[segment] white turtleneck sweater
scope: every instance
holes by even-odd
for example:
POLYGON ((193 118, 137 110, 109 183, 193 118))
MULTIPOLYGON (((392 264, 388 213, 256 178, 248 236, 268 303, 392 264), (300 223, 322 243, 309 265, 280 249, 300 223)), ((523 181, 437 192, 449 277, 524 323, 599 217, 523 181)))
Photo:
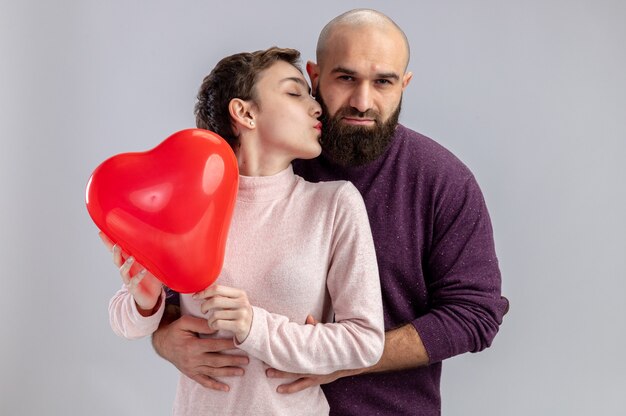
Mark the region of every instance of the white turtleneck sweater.
MULTIPOLYGON (((253 307, 253 320, 249 336, 230 353, 248 355, 250 360, 243 377, 226 377, 219 379, 230 386, 229 393, 207 389, 181 374, 174 406, 174 415, 328 415, 329 407, 320 387, 312 387, 295 394, 277 394, 276 387, 289 381, 285 379, 268 379, 264 373, 267 368, 272 367, 290 372, 324 374, 343 369, 360 368, 375 364, 381 356, 384 343, 383 313, 375 252, 366 211, 361 195, 351 183, 343 181, 311 183, 294 174, 291 167, 270 177, 240 177, 239 190, 227 243, 223 269, 216 283, 245 290, 253 307), (303 324, 308 313, 323 323, 314 326, 303 324)), ((131 296, 123 287, 112 299, 109 308, 112 327, 117 334, 131 339, 149 335, 156 329, 163 313, 164 305, 151 317, 141 317, 131 296)), ((193 300, 190 295, 181 295, 181 312, 201 317, 200 300, 193 300)), ((217 337, 232 337, 232 333, 220 332, 217 337)))

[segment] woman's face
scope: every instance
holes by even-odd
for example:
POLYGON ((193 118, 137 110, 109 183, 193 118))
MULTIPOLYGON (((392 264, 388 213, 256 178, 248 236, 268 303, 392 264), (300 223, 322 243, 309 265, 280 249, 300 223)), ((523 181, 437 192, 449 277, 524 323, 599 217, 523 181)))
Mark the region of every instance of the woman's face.
POLYGON ((257 106, 255 112, 255 122, 262 150, 266 154, 280 157, 308 159, 316 157, 321 153, 321 147, 319 141, 321 134, 321 124, 318 119, 321 114, 321 107, 310 94, 310 88, 301 72, 290 64, 284 61, 277 61, 259 75, 255 88, 257 106))

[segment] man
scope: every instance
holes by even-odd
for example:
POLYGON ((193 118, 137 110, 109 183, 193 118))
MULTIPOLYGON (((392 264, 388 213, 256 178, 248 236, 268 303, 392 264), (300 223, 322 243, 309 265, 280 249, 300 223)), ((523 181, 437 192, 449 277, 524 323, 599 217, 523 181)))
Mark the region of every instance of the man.
MULTIPOLYGON (((308 62, 307 68, 316 96, 323 109, 323 155, 314 161, 301 161, 294 167, 300 175, 311 181, 344 179, 352 181, 364 197, 376 246, 385 315, 386 340, 382 359, 372 368, 342 371, 324 376, 292 375, 269 368, 267 377, 285 377, 285 383, 277 390, 283 394, 292 394, 314 384, 322 384, 334 415, 402 414, 436 415, 441 413, 440 392, 441 361, 468 351, 476 352, 488 347, 496 334, 509 302, 500 295, 500 277, 489 216, 480 190, 471 172, 453 155, 435 142, 398 124, 402 95, 413 75, 406 71, 409 58, 409 45, 403 32, 392 20, 376 11, 359 9, 347 12, 332 20, 321 32, 317 47, 317 63, 308 62)), ((198 340, 196 333, 208 332, 205 321, 184 317, 161 328, 153 337, 156 350, 184 373, 207 387, 227 390, 227 386, 214 378, 243 374, 246 358, 226 356, 219 353, 222 349, 233 347, 232 341, 198 340)))

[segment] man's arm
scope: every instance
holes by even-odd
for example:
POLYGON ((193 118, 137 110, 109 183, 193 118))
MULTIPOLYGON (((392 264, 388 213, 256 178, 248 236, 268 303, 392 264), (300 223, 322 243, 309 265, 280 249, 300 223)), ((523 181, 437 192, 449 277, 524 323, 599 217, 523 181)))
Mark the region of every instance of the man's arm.
MULTIPOLYGON (((326 375, 293 374, 270 368, 265 373, 270 378, 297 378, 293 381, 282 385, 277 388, 277 393, 295 393, 315 385, 326 384, 343 377, 361 374, 378 372, 395 371, 427 365, 429 361, 428 355, 419 335, 411 323, 385 333, 385 341, 383 354, 378 363, 371 367, 349 370, 342 370, 326 375)), ((313 324, 317 323, 309 317, 307 323, 313 324)))
POLYGON ((429 361, 428 354, 423 344, 419 335, 412 324, 408 324, 385 333, 385 344, 383 354, 378 363, 371 367, 363 370, 359 373, 364 373, 394 371, 428 365, 429 361))
POLYGON ((185 375, 207 388, 228 392, 230 387, 214 378, 217 377, 243 376, 245 370, 240 367, 248 364, 248 357, 239 355, 223 354, 223 351, 235 348, 232 339, 204 339, 199 337, 200 334, 210 334, 214 332, 208 327, 206 319, 189 316, 180 316, 179 307, 167 304, 165 313, 158 329, 153 333, 152 341, 155 351, 163 358, 171 362, 185 375))

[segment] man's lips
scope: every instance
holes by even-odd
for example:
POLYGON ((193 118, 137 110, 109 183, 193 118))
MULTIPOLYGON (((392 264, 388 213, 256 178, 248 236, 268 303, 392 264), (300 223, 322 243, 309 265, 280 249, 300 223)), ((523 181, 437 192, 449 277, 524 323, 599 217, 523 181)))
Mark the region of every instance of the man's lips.
POLYGON ((343 122, 347 124, 356 125, 370 125, 376 122, 372 119, 364 118, 344 117, 342 118, 343 122))

